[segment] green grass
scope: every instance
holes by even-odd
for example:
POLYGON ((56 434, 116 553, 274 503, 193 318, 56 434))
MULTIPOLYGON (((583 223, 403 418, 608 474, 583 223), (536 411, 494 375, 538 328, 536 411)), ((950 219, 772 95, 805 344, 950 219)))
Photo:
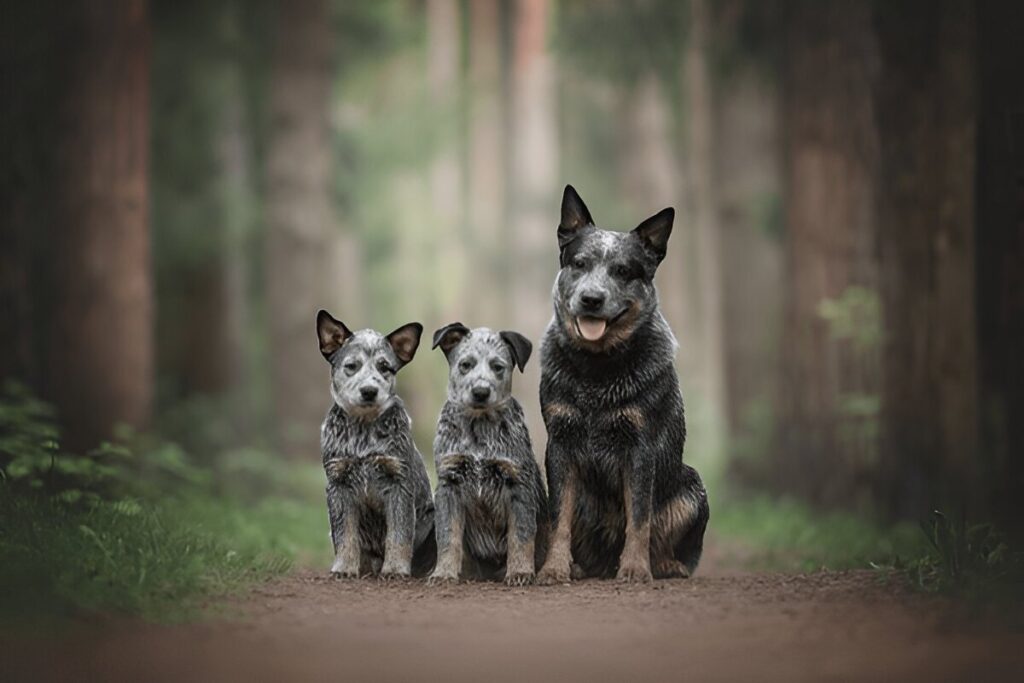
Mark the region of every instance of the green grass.
POLYGON ((326 561, 328 547, 325 511, 311 501, 271 497, 254 504, 196 494, 155 503, 124 501, 75 508, 43 496, 11 495, 0 487, 0 586, 0 617, 58 617, 92 611, 130 615, 158 621, 173 621, 196 616, 205 599, 230 593, 287 571, 296 562, 326 561))
POLYGON ((746 564, 753 568, 780 569, 808 571, 823 568, 840 569, 894 566, 903 559, 920 557, 927 553, 927 541, 917 525, 910 523, 888 525, 848 512, 820 512, 792 499, 778 499, 761 495, 745 499, 727 499, 713 509, 709 532, 743 547, 746 564))

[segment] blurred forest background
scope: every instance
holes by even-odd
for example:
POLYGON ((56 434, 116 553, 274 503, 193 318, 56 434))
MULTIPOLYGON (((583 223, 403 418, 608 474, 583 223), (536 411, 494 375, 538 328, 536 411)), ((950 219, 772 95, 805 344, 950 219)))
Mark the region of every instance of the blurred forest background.
MULTIPOLYGON (((177 459, 232 480, 256 462, 278 477, 319 459, 318 427, 329 401, 327 368, 314 343, 314 316, 321 306, 355 328, 392 329, 412 319, 425 324, 425 343, 399 380, 424 455, 447 387, 445 358, 429 349, 429 332, 451 321, 520 331, 537 343, 551 314, 559 198, 566 182, 575 185, 602 226, 629 229, 665 206, 677 207, 677 222, 658 281, 662 306, 681 344, 677 361, 691 428, 686 457, 707 476, 713 501, 729 491, 764 492, 880 520, 919 519, 938 506, 1022 532, 1016 497, 1024 491, 1024 52, 1016 2, 958 0, 592 0, 294 0, 112 0, 108 2, 40 0, 3 9, 3 161, 0 182, 0 375, 7 381, 7 430, 42 414, 48 446, 39 452, 9 438, 0 452, 7 485, 52 486, 53 462, 104 457, 103 441, 148 433, 176 446, 177 459), (33 394, 54 407, 19 412, 33 394)), ((545 444, 537 406, 538 363, 534 359, 514 389, 530 413, 538 460, 545 444)))

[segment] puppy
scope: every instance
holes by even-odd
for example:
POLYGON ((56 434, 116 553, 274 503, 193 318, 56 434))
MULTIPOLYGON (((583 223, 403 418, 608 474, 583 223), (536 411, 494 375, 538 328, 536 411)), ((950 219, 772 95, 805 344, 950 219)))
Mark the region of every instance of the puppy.
POLYGON ((448 396, 440 414, 434 445, 438 484, 435 494, 438 562, 429 582, 457 582, 459 578, 503 579, 509 585, 523 585, 533 582, 536 568, 543 560, 547 536, 546 496, 521 406, 511 394, 511 374, 516 366, 522 372, 533 348, 526 338, 515 332, 494 332, 486 328, 469 329, 457 322, 437 330, 432 341, 434 348, 440 346, 450 365, 448 396))
POLYGON ((419 323, 408 323, 386 336, 372 330, 351 331, 323 309, 316 315, 320 351, 331 366, 330 391, 333 401, 321 428, 322 459, 327 477, 326 495, 335 557, 331 573, 345 578, 377 573, 386 579, 427 575, 436 559, 433 529, 434 510, 429 481, 422 457, 412 441, 410 418, 395 390, 395 374, 414 358, 423 328, 419 323))
POLYGON ((558 236, 561 266, 553 289, 554 315, 542 340, 540 400, 548 436, 546 463, 552 533, 551 546, 537 582, 560 583, 579 576, 617 577, 624 582, 649 581, 655 577, 686 577, 696 571, 709 514, 707 495, 698 473, 682 461, 685 432, 683 404, 673 359, 677 344, 659 308, 654 283, 655 271, 665 255, 674 216, 673 209, 663 210, 628 233, 600 230, 574 188, 565 187, 558 236))

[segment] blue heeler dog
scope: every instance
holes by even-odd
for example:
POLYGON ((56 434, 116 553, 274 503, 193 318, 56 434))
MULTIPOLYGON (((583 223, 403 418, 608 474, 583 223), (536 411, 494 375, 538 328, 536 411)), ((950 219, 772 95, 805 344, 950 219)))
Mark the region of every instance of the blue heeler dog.
POLYGON ((495 332, 485 328, 469 329, 457 322, 436 331, 433 347, 441 347, 450 365, 448 396, 439 418, 434 447, 438 484, 435 494, 438 559, 430 583, 455 582, 460 578, 503 579, 510 585, 522 585, 533 582, 536 569, 543 561, 547 537, 547 502, 540 471, 535 460, 523 410, 511 393, 513 367, 523 370, 533 348, 529 340, 514 331, 495 332))
POLYGON ((330 362, 332 405, 321 428, 322 459, 327 477, 326 493, 335 559, 331 571, 335 576, 352 577, 376 573, 385 579, 427 575, 437 556, 433 530, 434 510, 429 481, 422 458, 412 440, 410 418, 395 390, 396 372, 413 359, 423 330, 419 323, 408 323, 386 336, 372 330, 351 331, 323 309, 317 315, 317 331, 321 353, 330 362))
POLYGON ((677 342, 659 310, 653 278, 664 257, 675 212, 665 209, 627 233, 597 229, 586 206, 571 186, 565 187, 557 235, 561 267, 553 289, 554 315, 542 341, 540 396, 548 438, 546 464, 552 531, 551 546, 537 582, 551 584, 585 576, 616 577, 622 581, 649 581, 655 577, 686 577, 696 571, 710 509, 699 473, 682 462, 685 431, 683 404, 673 360, 677 342))

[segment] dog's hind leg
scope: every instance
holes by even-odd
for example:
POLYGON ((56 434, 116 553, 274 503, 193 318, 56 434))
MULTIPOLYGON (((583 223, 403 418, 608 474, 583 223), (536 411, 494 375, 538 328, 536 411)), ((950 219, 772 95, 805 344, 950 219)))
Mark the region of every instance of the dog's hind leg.
POLYGON ((699 488, 689 491, 683 494, 690 497, 694 512, 692 522, 676 545, 674 555, 687 569, 688 575, 692 575, 696 570, 702 555, 704 534, 710 517, 710 510, 706 492, 698 480, 699 488))

